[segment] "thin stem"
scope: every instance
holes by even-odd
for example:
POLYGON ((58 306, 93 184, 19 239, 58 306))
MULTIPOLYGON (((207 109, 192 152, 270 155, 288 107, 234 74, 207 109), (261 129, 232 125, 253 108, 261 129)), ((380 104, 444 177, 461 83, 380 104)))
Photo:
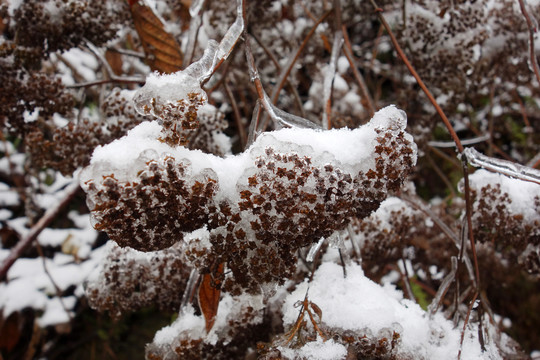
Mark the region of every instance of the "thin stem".
POLYGON ((107 50, 118 53, 124 55, 145 59, 146 57, 144 53, 142 53, 135 51, 126 49, 111 47, 107 47, 107 50))
POLYGON ((399 56, 415 79, 434 107, 446 126, 460 153, 463 152, 464 149, 458 136, 446 115, 420 77, 414 68, 411 64, 403 51, 391 29, 391 28, 382 14, 383 10, 376 4, 374 0, 370 0, 380 20, 390 37, 392 43, 399 56))
POLYGON ((344 48, 344 53, 348 61, 353 72, 353 74, 359 86, 360 93, 363 99, 371 117, 373 116, 376 110, 372 96, 370 94, 364 79, 360 72, 358 70, 353 57, 352 48, 347 31, 345 26, 342 26, 342 31, 345 44, 344 48))
POLYGON ((464 321, 464 323, 461 335, 460 344, 460 348, 459 350, 457 359, 460 360, 462 351, 463 344, 466 328, 467 327, 471 312, 478 297, 478 292, 476 292, 473 297, 469 305, 466 317, 464 321))
MULTIPOLYGON (((251 35, 255 40, 258 45, 262 48, 265 53, 270 59, 274 65, 278 73, 281 73, 281 67, 277 59, 270 49, 268 48, 256 34, 252 33, 251 35)), ((297 90, 290 81, 288 77, 286 80, 288 88, 293 96, 300 112, 302 117, 306 117, 303 105, 297 90)))
POLYGON ((239 110, 235 98, 226 80, 223 84, 228 97, 229 97, 230 102, 233 112, 239 135, 242 148, 243 149, 245 148, 247 141, 247 135, 244 126, 242 122, 242 117, 239 110))
POLYGON ((310 39, 314 34, 319 25, 331 14, 333 10, 329 10, 322 15, 313 26, 308 33, 294 55, 290 59, 284 71, 280 75, 278 83, 274 89, 271 95, 272 104, 276 104, 280 92, 284 86, 287 78, 292 70, 301 53, 307 44, 310 39))
POLYGON ((67 85, 66 88, 85 88, 100 85, 112 83, 116 83, 137 84, 143 84, 146 82, 146 78, 126 77, 116 77, 116 76, 109 79, 98 80, 70 85, 67 85))
MULTIPOLYGON (((382 13, 384 11, 376 4, 375 0, 370 0, 379 18, 389 35, 392 43, 399 56, 405 64, 409 71, 413 76, 432 104, 443 121, 456 145, 460 154, 464 152, 464 148, 458 136, 446 115, 420 77, 405 55, 385 18, 382 13)), ((476 276, 476 282, 477 290, 480 289, 480 283, 478 259, 477 260, 472 221, 472 210, 470 194, 469 177, 466 159, 461 157, 464 181, 467 224, 468 222, 469 237, 473 258, 476 276)))
POLYGON ((451 193, 452 197, 454 198, 456 197, 456 193, 453 186, 448 178, 439 167, 428 153, 426 153, 426 158, 431 166, 432 168, 435 172, 445 184, 451 193))
POLYGON ((529 34, 529 51, 530 61, 532 68, 537 80, 540 86, 540 71, 535 52, 535 47, 534 34, 537 30, 536 26, 533 23, 532 19, 527 10, 525 5, 524 0, 518 0, 520 7, 522 13, 526 21, 529 34))
POLYGON ((74 322, 73 321, 73 317, 71 313, 65 304, 64 300, 62 296, 62 291, 55 281, 48 269, 48 267, 46 263, 46 259, 45 257, 42 249, 38 242, 36 242, 36 246, 38 253, 42 260, 43 268, 45 273, 51 282, 51 283, 55 289, 56 294, 60 302, 60 304, 63 309, 66 313, 68 317, 70 323, 74 322))
POLYGON ((405 272, 401 274, 402 276, 402 280, 404 283, 407 295, 410 299, 416 302, 416 299, 412 291, 412 289, 410 285, 409 274, 408 275, 407 265, 403 257, 401 259, 403 265, 404 271, 405 272))

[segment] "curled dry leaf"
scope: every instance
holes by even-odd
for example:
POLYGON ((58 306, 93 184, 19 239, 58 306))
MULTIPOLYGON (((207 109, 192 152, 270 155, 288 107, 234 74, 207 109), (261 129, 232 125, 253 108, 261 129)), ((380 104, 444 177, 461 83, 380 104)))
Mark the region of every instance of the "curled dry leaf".
MULTIPOLYGON (((214 324, 219 305, 221 291, 219 287, 220 284, 213 278, 213 274, 208 273, 204 275, 201 283, 199 287, 199 305, 205 319, 205 326, 207 333, 211 330, 214 324)), ((219 275, 223 274, 223 263, 219 265, 218 270, 219 275)))
POLYGON ((150 8, 140 1, 134 0, 129 0, 130 7, 135 27, 140 39, 146 55, 146 61, 152 70, 164 73, 172 73, 181 70, 181 65, 183 61, 183 55, 179 45, 173 36, 166 31, 162 22, 150 8))

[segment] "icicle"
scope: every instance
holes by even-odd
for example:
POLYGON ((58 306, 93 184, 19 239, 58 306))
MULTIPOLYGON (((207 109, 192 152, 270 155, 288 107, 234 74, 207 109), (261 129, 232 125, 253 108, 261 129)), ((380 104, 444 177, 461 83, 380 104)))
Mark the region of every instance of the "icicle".
POLYGON ((201 72, 200 76, 197 77, 201 83, 207 80, 213 73, 216 66, 221 62, 228 58, 241 35, 244 30, 244 20, 242 12, 243 0, 237 0, 236 5, 236 19, 233 24, 229 28, 218 46, 215 41, 208 45, 212 47, 211 51, 206 50, 202 59, 197 62, 203 61, 201 65, 205 66, 205 72, 201 72))
POLYGON ((322 237, 321 238, 317 243, 312 245, 307 255, 306 260, 309 262, 313 262, 314 259, 316 255, 320 249, 326 238, 322 237))
POLYGON ((472 148, 466 148, 463 153, 471 166, 480 167, 490 171, 500 173, 507 176, 514 177, 521 180, 540 184, 540 171, 532 168, 508 161, 494 158, 484 155, 472 148))

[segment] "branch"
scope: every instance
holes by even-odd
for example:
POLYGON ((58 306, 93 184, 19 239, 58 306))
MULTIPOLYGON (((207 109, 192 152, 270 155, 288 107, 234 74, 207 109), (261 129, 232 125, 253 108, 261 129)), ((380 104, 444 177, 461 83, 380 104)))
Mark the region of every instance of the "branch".
POLYGON ((524 0, 518 0, 520 7, 522 13, 526 21, 529 34, 529 48, 530 62, 533 71, 539 84, 540 84, 540 72, 538 63, 536 57, 535 53, 534 40, 534 34, 537 30, 536 24, 533 24, 533 19, 529 14, 527 10, 525 5, 524 0))
POLYGON ((7 273, 16 260, 27 250, 43 229, 49 225, 68 203, 69 203, 81 188, 76 180, 66 188, 64 198, 58 202, 55 206, 48 209, 40 220, 32 227, 27 235, 17 243, 17 244, 12 250, 10 254, 5 258, 0 267, 0 280, 6 278, 7 273))

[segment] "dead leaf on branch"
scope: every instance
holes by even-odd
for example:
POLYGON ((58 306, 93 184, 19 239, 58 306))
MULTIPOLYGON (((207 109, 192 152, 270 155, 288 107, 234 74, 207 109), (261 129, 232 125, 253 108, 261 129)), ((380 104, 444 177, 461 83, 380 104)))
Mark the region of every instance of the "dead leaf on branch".
POLYGON ((181 66, 183 61, 183 56, 179 44, 172 35, 165 31, 163 23, 150 8, 139 1, 135 0, 129 0, 130 7, 135 27, 141 41, 146 56, 146 60, 151 69, 163 73, 173 73, 181 70, 181 66))
MULTIPOLYGON (((204 316, 205 320, 206 331, 209 332, 214 325, 219 305, 221 291, 218 284, 211 273, 209 274, 205 274, 199 288, 198 296, 199 300, 199 306, 204 316)), ((219 265, 217 272, 219 275, 223 274, 223 263, 219 265)))

